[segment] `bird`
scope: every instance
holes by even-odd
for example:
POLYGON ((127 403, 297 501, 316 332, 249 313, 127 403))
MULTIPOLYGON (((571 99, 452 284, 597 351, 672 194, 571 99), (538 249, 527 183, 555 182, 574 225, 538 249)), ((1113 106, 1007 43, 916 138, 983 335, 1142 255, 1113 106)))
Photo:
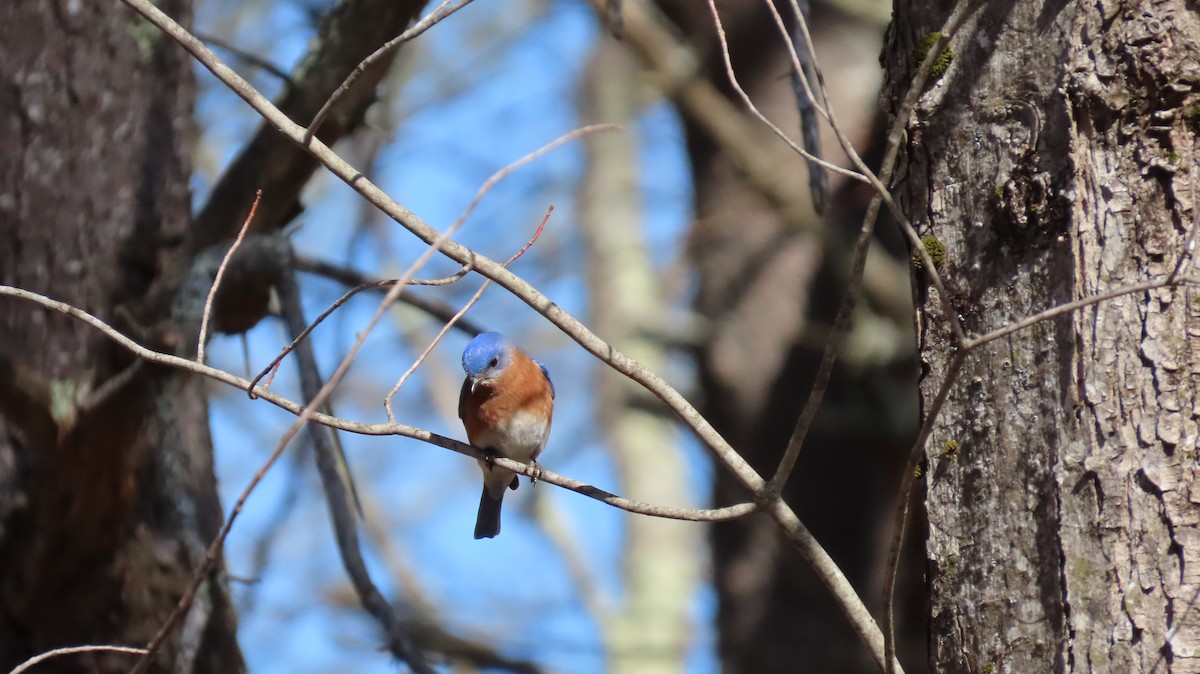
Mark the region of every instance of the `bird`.
POLYGON ((530 357, 501 333, 485 332, 473 338, 463 350, 462 363, 466 376, 460 392, 459 411, 470 444, 484 451, 488 457, 477 461, 483 473, 483 486, 474 533, 474 539, 493 538, 500 532, 501 505, 506 489, 517 489, 517 473, 494 465, 494 458, 501 457, 529 464, 534 468, 534 482, 540 469, 536 461, 546 444, 551 427, 555 390, 545 363, 530 357))

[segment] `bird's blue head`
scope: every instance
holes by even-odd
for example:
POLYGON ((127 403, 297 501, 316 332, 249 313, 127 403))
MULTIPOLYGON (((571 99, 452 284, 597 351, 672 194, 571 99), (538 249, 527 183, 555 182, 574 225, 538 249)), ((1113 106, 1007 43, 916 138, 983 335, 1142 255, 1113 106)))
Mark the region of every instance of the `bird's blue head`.
POLYGON ((462 354, 462 364, 463 368, 472 381, 472 389, 482 383, 487 383, 496 378, 512 360, 513 343, 501 334, 493 332, 486 332, 478 335, 467 345, 462 354))

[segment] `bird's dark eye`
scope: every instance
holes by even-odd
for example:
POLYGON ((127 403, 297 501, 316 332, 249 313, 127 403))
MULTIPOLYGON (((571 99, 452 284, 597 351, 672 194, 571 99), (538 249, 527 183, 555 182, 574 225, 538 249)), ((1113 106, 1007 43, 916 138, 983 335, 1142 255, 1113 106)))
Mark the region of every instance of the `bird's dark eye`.
POLYGON ((498 366, 499 362, 499 361, 498 357, 493 357, 489 363, 489 367, 493 368, 498 366))

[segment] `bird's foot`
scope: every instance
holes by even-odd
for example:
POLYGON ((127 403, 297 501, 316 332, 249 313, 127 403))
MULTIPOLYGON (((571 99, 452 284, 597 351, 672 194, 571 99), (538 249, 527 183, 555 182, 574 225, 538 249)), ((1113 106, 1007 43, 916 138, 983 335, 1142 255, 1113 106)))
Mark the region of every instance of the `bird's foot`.
POLYGON ((536 460, 531 460, 529 464, 529 476, 531 485, 536 484, 541 478, 542 468, 536 460))
POLYGON ((496 450, 489 448, 484 450, 484 461, 489 471, 493 469, 497 455, 496 450))

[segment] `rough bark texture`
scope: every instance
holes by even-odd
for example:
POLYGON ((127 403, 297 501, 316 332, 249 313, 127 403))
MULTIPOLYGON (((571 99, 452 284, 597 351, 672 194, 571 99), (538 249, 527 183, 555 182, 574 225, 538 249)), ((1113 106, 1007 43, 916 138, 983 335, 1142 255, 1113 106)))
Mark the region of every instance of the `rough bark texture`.
MULTIPOLYGON (((1200 614, 1197 610, 1200 496, 1194 489, 1200 373, 1200 299, 1192 287, 1130 295, 1039 325, 971 354, 927 447, 928 573, 932 599, 932 665, 938 672, 1200 672, 1200 614)), ((971 333, 980 334, 1041 310, 1120 285, 1166 276, 1176 261, 1193 208, 1195 132, 1184 119, 1200 99, 1200 25, 1193 5, 1170 0, 1159 2, 990 2, 954 42, 952 65, 925 95, 909 134, 908 178, 901 188, 907 211, 947 248, 942 270, 950 305, 971 333)), ((913 69, 912 46, 944 20, 944 3, 899 2, 886 56, 893 83, 906 82, 913 69)), ((939 297, 922 285, 922 394, 928 402, 941 384, 951 350, 939 297)))
MULTIPOLYGON (((55 647, 94 643, 145 644, 174 606, 222 518, 213 477, 206 405, 200 382, 145 366, 129 372, 130 359, 84 325, 7 299, 0 306, 0 669, 7 670, 30 655, 55 647)), ((99 0, 76 2, 12 0, 0 6, 0 282, 43 293, 120 324, 118 309, 144 294, 156 274, 160 254, 183 234, 189 220, 187 143, 194 86, 184 53, 121 6, 99 0)), ((225 583, 215 578, 203 588, 194 611, 157 661, 156 671, 234 673, 243 669, 225 583)), ((118 672, 132 665, 128 654, 61 657, 37 671, 118 672)), ((186 21, 191 9, 187 0, 171 0, 162 9, 186 21)))

